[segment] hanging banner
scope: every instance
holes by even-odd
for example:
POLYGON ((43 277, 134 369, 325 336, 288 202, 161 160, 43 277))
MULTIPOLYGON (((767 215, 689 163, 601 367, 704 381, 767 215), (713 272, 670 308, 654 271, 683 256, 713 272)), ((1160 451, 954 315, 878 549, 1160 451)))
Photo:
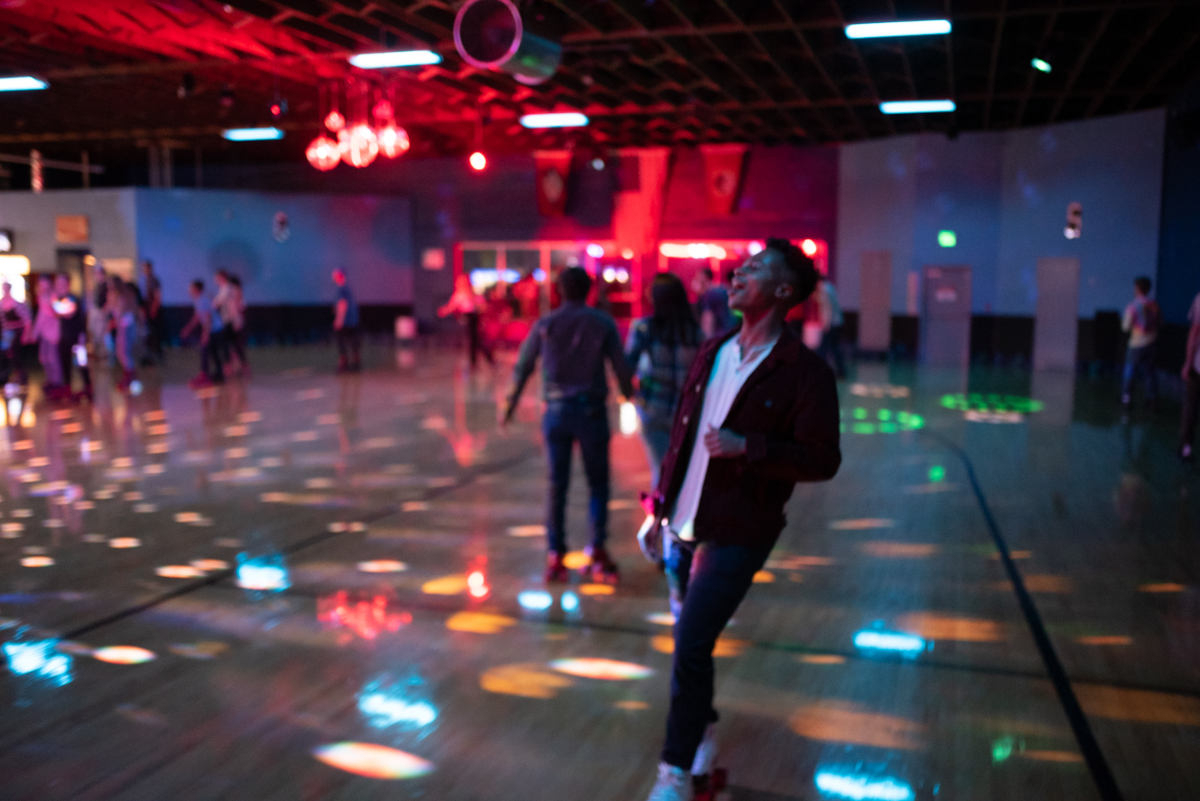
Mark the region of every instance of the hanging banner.
POLYGON ((743 144, 700 145, 704 163, 706 190, 709 213, 718 216, 728 216, 734 211, 741 182, 744 159, 748 146, 743 144))
POLYGON ((567 180, 570 172, 571 154, 570 150, 557 150, 553 151, 535 151, 537 194, 539 212, 544 216, 562 216, 565 212, 567 192, 567 180))

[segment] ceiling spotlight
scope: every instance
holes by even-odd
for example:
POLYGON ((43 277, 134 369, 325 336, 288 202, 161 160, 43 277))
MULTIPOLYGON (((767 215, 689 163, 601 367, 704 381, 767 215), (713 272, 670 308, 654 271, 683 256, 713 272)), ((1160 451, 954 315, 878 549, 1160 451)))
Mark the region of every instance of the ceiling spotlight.
POLYGON ((1049 73, 1052 71, 1052 67, 1050 63, 1040 58, 1032 58, 1031 65, 1037 70, 1044 73, 1049 73))
POLYGON ((478 172, 484 170, 487 165, 487 159, 484 153, 481 151, 476 150, 470 154, 468 161, 472 169, 478 172))
POLYGON ((270 105, 269 110, 272 118, 277 119, 287 114, 288 110, 288 104, 286 99, 278 99, 270 105))
POLYGON ((879 38, 947 34, 951 32, 951 22, 946 19, 923 20, 849 24, 845 28, 846 37, 852 39, 879 38))
POLYGON ((596 171, 601 171, 605 169, 606 165, 604 159, 600 157, 594 157, 590 163, 592 168, 596 171))

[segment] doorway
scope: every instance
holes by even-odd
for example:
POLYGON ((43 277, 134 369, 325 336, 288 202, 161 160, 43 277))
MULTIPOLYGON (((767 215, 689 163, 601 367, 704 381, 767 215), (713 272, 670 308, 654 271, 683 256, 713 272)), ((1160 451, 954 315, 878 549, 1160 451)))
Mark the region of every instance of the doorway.
POLYGON ((969 364, 970 346, 971 290, 971 269, 967 266, 925 266, 924 271, 923 306, 920 345, 923 362, 932 366, 965 367, 969 364))

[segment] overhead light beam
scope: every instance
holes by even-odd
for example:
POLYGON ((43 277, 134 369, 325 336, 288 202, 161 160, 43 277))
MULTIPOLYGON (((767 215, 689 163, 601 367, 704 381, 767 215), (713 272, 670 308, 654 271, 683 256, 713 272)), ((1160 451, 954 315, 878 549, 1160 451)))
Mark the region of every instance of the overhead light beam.
POLYGON ((284 133, 281 129, 273 127, 263 127, 259 128, 238 128, 226 129, 222 131, 222 137, 227 140, 237 142, 278 140, 284 138, 284 133))
POLYGON ((542 113, 526 114, 520 117, 520 124, 524 127, 532 129, 566 127, 579 127, 588 125, 589 121, 586 115, 579 112, 556 112, 554 113, 542 113))

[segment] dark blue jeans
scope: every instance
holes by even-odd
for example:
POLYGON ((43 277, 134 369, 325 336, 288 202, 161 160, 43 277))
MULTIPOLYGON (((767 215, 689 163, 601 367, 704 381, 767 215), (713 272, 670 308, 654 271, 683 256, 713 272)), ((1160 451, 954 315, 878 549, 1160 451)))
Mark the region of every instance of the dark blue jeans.
POLYGON ((572 450, 575 442, 579 444, 589 490, 589 515, 591 527, 591 543, 593 547, 603 547, 607 538, 607 523, 610 488, 609 447, 610 433, 605 403, 592 401, 556 401, 548 404, 543 420, 543 433, 547 449, 549 482, 546 519, 548 550, 562 554, 567 550, 565 532, 565 509, 570 479, 572 450))
POLYGON ((1157 378, 1155 368, 1155 342, 1142 347, 1128 347, 1123 373, 1122 388, 1122 403, 1127 405, 1131 403, 1134 382, 1141 375, 1145 383, 1145 400, 1151 404, 1157 399, 1157 378))
POLYGON ((769 554, 771 548, 752 548, 734 545, 718 546, 702 543, 690 549, 676 543, 671 549, 666 568, 673 590, 682 593, 682 603, 675 625, 675 638, 670 700, 665 743, 661 756, 662 762, 689 770, 708 724, 718 719, 713 705, 714 685, 713 651, 719 636, 737 609, 769 554))

